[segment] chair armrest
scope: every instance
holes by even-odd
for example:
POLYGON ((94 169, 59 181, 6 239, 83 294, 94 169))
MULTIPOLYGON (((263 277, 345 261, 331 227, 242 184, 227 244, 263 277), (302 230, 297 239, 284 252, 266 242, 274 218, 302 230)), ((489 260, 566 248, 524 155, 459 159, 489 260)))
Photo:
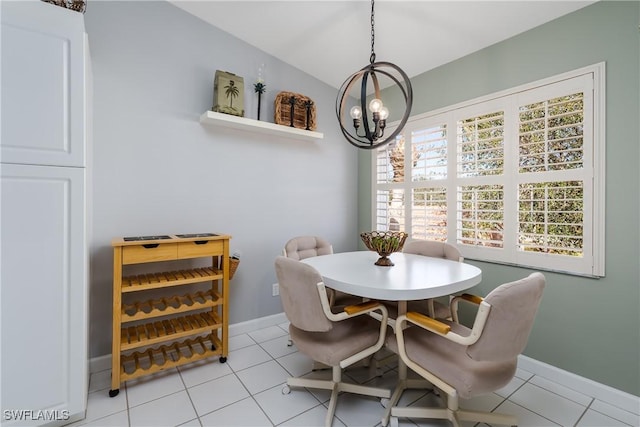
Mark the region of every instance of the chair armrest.
POLYGON ((342 312, 336 313, 332 313, 324 282, 319 282, 317 285, 319 294, 321 301, 323 310, 328 319, 332 321, 341 321, 348 318, 369 313, 373 311, 380 311, 381 315, 377 316, 371 315, 375 318, 386 324, 388 317, 388 312, 386 307, 382 304, 374 300, 368 301, 358 304, 344 307, 342 312))
POLYGON ((369 309, 377 308, 377 306, 381 304, 374 300, 369 301, 354 305, 345 306, 343 310, 349 315, 357 314, 364 311, 368 312, 372 310, 369 309))
POLYGON ((407 319, 413 323, 422 327, 429 330, 433 330, 439 333, 444 335, 450 332, 451 328, 450 326, 437 320, 423 314, 416 312, 408 312, 406 315, 407 319))
POLYGON ((458 296, 453 297, 450 302, 450 309, 452 316, 453 322, 459 323, 458 314, 458 302, 463 301, 474 304, 479 305, 485 300, 483 298, 472 294, 465 293, 458 296))
POLYGON ((461 295, 458 297, 466 301, 476 304, 480 304, 484 299, 482 297, 470 294, 465 293, 461 295))
POLYGON ((463 345, 472 345, 480 338, 490 310, 490 305, 485 302, 481 303, 472 328, 469 335, 464 336, 452 331, 450 326, 445 323, 429 317, 423 314, 415 312, 409 312, 405 315, 399 316, 396 320, 395 332, 399 342, 403 342, 403 330, 405 322, 411 323, 454 342, 463 345))

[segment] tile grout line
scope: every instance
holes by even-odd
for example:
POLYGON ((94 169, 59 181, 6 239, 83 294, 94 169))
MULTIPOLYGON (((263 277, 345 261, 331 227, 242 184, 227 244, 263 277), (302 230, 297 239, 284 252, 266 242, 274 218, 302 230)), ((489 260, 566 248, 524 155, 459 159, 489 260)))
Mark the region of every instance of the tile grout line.
MULTIPOLYGON (((550 422, 554 425, 558 426, 562 426, 561 425, 545 416, 534 411, 530 408, 521 405, 516 402, 509 400, 508 401, 508 402, 519 407, 524 409, 550 422)), ((501 405, 505 403, 503 401, 503 403, 501 405)))
MULTIPOLYGON (((238 380, 246 390, 251 398, 269 421, 274 426, 276 426, 274 422, 268 415, 263 408, 255 398, 254 394, 250 392, 243 382, 238 376, 236 370, 229 366, 234 374, 238 380)), ((255 344, 251 345, 256 345, 268 354, 271 359, 280 365, 274 357, 266 350, 261 346, 259 342, 255 339, 248 333, 246 334, 255 344)), ((243 369, 248 369, 254 366, 259 366, 260 362, 259 364, 247 367, 243 369)), ((290 372, 286 368, 282 367, 285 371, 290 372)), ((242 348, 251 347, 249 346, 242 347, 242 348)), ((241 369, 237 372, 243 371, 241 369)), ((262 363, 268 363, 268 361, 262 363)))
MULTIPOLYGON (((561 425, 539 413, 535 411, 530 408, 523 406, 516 402, 506 398, 505 402, 507 401, 512 404, 520 407, 534 414, 543 418, 556 425, 561 425)), ((517 389, 521 389, 526 384, 533 386, 551 393, 551 390, 547 390, 535 384, 530 382, 530 381, 537 375, 533 374, 517 389)), ((511 397, 515 392, 508 396, 511 397)), ((556 393, 552 393, 554 394, 560 396, 556 393)), ((564 397, 563 395, 559 397, 564 397)), ((569 400, 571 399, 566 399, 569 400)), ((573 402, 576 403, 578 402, 573 402)))
MULTIPOLYGON (((631 427, 632 425, 620 419, 612 414, 606 414, 596 409, 591 408, 593 404, 597 400, 596 398, 592 398, 592 400, 587 409, 604 416, 615 420, 625 425, 625 426, 629 426, 631 427)), ((621 411, 635 415, 621 408, 615 407, 614 405, 610 405, 621 411)), ((585 413, 586 415, 586 410, 585 413)))
POLYGON ((127 382, 125 380, 124 387, 125 397, 127 416, 128 426, 131 427, 132 424, 131 419, 130 409, 129 405, 128 392, 127 382))
POLYGON ((201 427, 203 426, 203 424, 197 409, 189 392, 189 387, 187 386, 185 381, 182 375, 182 373, 178 367, 176 367, 177 372, 184 387, 188 398, 196 415, 196 418, 201 427))
POLYGON ((585 408, 581 415, 578 418, 574 424, 573 427, 577 427, 580 422, 585 416, 588 411, 594 400, 592 397, 589 403, 585 408))
MULTIPOLYGON (((230 367, 233 373, 242 386, 243 386, 249 395, 249 396, 255 403, 260 409, 265 416, 270 422, 274 427, 276 425, 273 421, 264 410, 260 404, 256 400, 254 395, 247 387, 242 381, 240 377, 238 376, 236 371, 232 368, 230 367)), ((258 366, 261 364, 258 364, 244 369, 248 369, 254 366, 258 366)), ((268 361, 266 362, 262 362, 264 363, 268 363, 268 361)), ((242 371, 243 370, 239 370, 238 372, 242 371)))

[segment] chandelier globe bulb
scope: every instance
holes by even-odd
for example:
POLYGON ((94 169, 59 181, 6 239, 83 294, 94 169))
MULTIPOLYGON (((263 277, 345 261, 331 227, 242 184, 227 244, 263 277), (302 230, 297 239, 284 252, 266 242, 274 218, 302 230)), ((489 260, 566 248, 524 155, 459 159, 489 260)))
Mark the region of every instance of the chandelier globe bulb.
POLYGON ((388 108, 383 106, 380 110, 379 112, 380 114, 380 118, 381 120, 385 120, 387 119, 389 115, 389 111, 388 108))
POLYGON ((383 108, 383 102, 379 99, 375 98, 370 101, 369 106, 369 110, 374 113, 376 113, 380 112, 381 108, 383 108))

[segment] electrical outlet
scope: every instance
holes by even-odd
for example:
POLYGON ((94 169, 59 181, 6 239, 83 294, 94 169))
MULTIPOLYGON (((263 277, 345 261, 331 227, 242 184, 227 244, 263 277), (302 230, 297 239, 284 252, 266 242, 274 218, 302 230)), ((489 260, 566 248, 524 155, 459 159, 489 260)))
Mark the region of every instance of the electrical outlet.
POLYGON ((272 286, 272 296, 274 296, 274 297, 279 295, 279 285, 278 283, 274 283, 272 286))

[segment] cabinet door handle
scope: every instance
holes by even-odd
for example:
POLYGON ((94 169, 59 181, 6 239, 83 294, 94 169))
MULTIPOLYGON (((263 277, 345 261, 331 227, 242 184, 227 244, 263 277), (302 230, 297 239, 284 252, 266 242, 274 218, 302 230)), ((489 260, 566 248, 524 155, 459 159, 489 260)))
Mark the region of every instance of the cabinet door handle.
POLYGON ((142 246, 147 249, 156 248, 160 245, 156 243, 157 244, 143 244, 142 246))
POLYGON ((195 241, 193 242, 197 245, 201 245, 206 244, 209 242, 206 240, 202 241, 195 241))

